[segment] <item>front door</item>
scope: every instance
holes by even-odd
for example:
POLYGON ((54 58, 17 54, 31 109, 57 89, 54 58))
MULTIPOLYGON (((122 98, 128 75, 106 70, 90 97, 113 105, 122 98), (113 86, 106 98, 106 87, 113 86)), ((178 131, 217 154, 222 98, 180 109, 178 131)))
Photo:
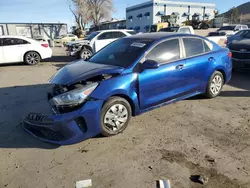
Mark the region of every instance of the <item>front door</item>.
POLYGON ((140 106, 141 110, 143 110, 159 104, 168 101, 175 99, 188 94, 190 90, 184 76, 188 70, 185 66, 186 60, 181 60, 182 56, 180 52, 180 39, 171 39, 161 43, 157 45, 146 55, 145 60, 153 60, 157 62, 160 66, 155 69, 149 69, 145 70, 139 74, 139 94, 140 106))
POLYGON ((8 63, 21 62, 23 61, 23 57, 25 53, 27 50, 27 46, 28 42, 22 39, 14 38, 3 38, 3 43, 2 50, 4 57, 4 62, 8 63))

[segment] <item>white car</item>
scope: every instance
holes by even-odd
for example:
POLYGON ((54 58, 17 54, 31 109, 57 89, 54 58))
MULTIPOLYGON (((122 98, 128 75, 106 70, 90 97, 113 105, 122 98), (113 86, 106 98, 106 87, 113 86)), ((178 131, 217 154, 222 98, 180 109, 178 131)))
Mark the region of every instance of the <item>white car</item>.
POLYGON ((226 33, 227 36, 233 35, 239 31, 241 30, 248 29, 248 26, 246 25, 230 25, 226 26, 223 26, 219 29, 216 31, 220 33, 222 32, 226 33))
POLYGON ((3 63, 9 63, 24 62, 29 65, 33 65, 37 64, 43 59, 50 58, 52 55, 52 50, 49 46, 48 43, 42 43, 26 37, 18 36, 0 36, 0 64, 3 63))
POLYGON ((83 40, 71 42, 67 44, 67 47, 68 55, 77 57, 85 60, 92 56, 92 55, 112 42, 120 38, 136 34, 137 33, 133 30, 103 30, 99 31, 93 32, 89 35, 83 40))

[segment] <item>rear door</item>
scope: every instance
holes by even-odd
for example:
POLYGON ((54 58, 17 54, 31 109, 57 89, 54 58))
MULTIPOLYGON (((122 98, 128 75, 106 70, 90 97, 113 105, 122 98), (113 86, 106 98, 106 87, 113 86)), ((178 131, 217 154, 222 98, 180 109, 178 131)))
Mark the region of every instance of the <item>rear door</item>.
POLYGON ((193 37, 184 37, 183 39, 182 37, 183 43, 184 51, 186 59, 185 65, 186 71, 183 76, 184 76, 187 83, 192 91, 196 91, 200 92, 203 91, 207 83, 207 77, 209 69, 212 64, 211 62, 216 61, 216 56, 214 52, 212 52, 212 47, 213 45, 208 41, 199 38, 193 37))
POLYGON ((2 49, 4 57, 4 62, 8 63, 17 62, 22 62, 23 60, 24 54, 25 54, 27 50, 27 45, 30 43, 27 41, 22 39, 16 38, 3 38, 3 44, 2 49))

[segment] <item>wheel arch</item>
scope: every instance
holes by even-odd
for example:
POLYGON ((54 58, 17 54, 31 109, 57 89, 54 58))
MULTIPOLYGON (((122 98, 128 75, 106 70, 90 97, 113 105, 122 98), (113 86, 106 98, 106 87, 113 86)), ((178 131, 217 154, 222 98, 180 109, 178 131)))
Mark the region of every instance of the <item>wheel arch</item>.
POLYGON ((224 81, 224 85, 226 82, 226 78, 227 80, 226 74, 224 70, 219 68, 220 69, 215 70, 217 71, 221 73, 222 73, 224 81))
POLYGON ((82 50, 85 48, 89 50, 93 53, 93 50, 91 46, 85 44, 81 47, 81 51, 82 50))
POLYGON ((137 112, 136 114, 136 109, 134 101, 127 95, 123 94, 116 94, 112 95, 104 101, 103 105, 112 97, 120 97, 126 100, 127 100, 130 105, 132 113, 132 116, 136 116, 137 112))

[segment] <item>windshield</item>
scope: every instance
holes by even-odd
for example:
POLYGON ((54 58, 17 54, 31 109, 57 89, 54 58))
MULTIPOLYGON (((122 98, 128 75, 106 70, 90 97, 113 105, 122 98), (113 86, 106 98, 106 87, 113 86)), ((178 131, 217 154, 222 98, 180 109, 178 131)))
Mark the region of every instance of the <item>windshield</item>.
POLYGON ((169 27, 167 28, 163 28, 158 31, 160 32, 177 32, 179 28, 180 27, 169 27))
POLYGON ((145 50, 153 41, 154 40, 146 39, 125 38, 124 38, 117 40, 101 50, 92 57, 89 61, 94 63, 110 65, 125 67, 125 68, 133 64, 134 62, 145 50))
POLYGON ((236 26, 225 26, 221 27, 218 31, 225 30, 232 30, 233 31, 234 30, 236 26))
POLYGON ((86 40, 91 40, 101 32, 93 32, 84 39, 86 40))

